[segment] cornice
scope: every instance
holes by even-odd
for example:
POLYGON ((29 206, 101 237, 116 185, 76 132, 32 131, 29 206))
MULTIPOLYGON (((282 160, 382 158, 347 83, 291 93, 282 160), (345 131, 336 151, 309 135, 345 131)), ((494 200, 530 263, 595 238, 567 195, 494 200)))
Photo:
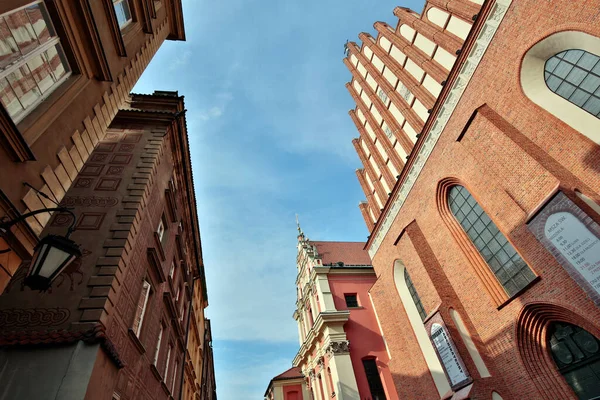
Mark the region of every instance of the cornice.
POLYGON ((395 187, 373 232, 367 244, 368 251, 372 260, 374 258, 384 238, 387 234, 416 181, 462 96, 465 90, 494 36, 510 5, 513 0, 498 0, 487 10, 490 10, 485 19, 478 27, 474 26, 465 43, 463 49, 471 45, 469 52, 463 60, 457 60, 448 79, 451 84, 445 87, 440 95, 439 101, 434 107, 434 111, 428 121, 422 135, 416 145, 395 187))
MULTIPOLYGON (((309 331, 305 339, 293 361, 293 366, 298 366, 301 361, 305 359, 308 353, 317 343, 317 339, 323 331, 326 326, 333 324, 343 324, 348 321, 351 312, 347 310, 342 311, 324 312, 319 313, 313 325, 309 331)), ((323 343, 325 348, 327 345, 330 340, 326 340, 327 343, 323 343)))

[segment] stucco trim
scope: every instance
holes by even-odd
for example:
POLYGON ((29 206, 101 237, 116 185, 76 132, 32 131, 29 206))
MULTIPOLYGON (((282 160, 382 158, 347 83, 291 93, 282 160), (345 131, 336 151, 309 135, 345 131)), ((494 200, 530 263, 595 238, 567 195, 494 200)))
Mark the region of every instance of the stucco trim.
POLYGON ((528 50, 524 57, 521 67, 520 80, 524 94, 533 102, 584 135, 597 144, 600 144, 600 119, 555 93, 551 91, 545 83, 544 72, 544 67, 547 60, 556 54, 569 49, 580 49, 600 56, 600 38, 578 31, 563 31, 551 35, 538 42, 528 50))
POLYGON ((374 258, 383 240, 389 231, 392 224, 409 194, 445 127, 458 104, 468 84, 490 44, 510 5, 513 0, 498 0, 493 6, 482 26, 452 86, 440 107, 430 129, 427 133, 421 146, 411 158, 414 160, 398 190, 388 199, 391 205, 385 216, 380 217, 379 229, 375 232, 368 250, 370 257, 374 258))

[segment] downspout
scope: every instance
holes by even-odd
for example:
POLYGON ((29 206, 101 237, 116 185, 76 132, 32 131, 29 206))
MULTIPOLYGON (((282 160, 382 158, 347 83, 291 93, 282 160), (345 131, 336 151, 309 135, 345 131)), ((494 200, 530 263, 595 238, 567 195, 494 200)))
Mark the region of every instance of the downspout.
POLYGON ((198 277, 193 277, 192 284, 192 294, 191 298, 189 302, 189 308, 188 316, 186 324, 186 335, 185 342, 184 355, 182 365, 183 368, 181 376, 179 392, 179 397, 178 395, 179 400, 182 400, 184 379, 186 362, 187 355, 188 349, 187 349, 189 338, 190 325, 191 321, 191 317, 193 309, 193 301, 194 289, 195 283, 198 277))

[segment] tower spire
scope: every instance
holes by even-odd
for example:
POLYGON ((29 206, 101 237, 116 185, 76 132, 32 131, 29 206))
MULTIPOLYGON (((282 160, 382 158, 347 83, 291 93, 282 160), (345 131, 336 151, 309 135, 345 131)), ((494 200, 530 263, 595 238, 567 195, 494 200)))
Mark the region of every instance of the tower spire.
POLYGON ((297 213, 296 216, 296 221, 298 233, 298 239, 299 241, 303 241, 304 239, 304 234, 300 226, 298 215, 297 213))

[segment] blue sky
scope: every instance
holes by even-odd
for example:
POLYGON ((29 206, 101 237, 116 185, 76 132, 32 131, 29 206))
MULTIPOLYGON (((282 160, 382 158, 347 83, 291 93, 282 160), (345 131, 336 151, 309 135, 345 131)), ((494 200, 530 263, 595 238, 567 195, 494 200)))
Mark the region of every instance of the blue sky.
MULTIPOLYGON (((183 0, 187 42, 165 42, 135 88, 134 92, 151 93, 155 90, 177 90, 185 96, 190 143, 209 299, 207 315, 212 321, 218 394, 220 400, 261 400, 270 378, 289 368, 298 348, 297 327, 292 317, 295 299, 296 212, 307 237, 317 240, 365 240, 368 233, 357 205, 364 197, 353 171, 361 165, 350 141, 358 134, 347 113, 354 105, 345 87, 350 75, 343 63, 343 45, 347 39, 357 41, 358 32, 365 31, 375 35, 372 24, 379 19, 396 25, 392 10, 398 3, 388 0, 309 0, 301 1, 218 0, 183 0)), ((421 12, 422 1, 408 0, 400 4, 421 12)))

